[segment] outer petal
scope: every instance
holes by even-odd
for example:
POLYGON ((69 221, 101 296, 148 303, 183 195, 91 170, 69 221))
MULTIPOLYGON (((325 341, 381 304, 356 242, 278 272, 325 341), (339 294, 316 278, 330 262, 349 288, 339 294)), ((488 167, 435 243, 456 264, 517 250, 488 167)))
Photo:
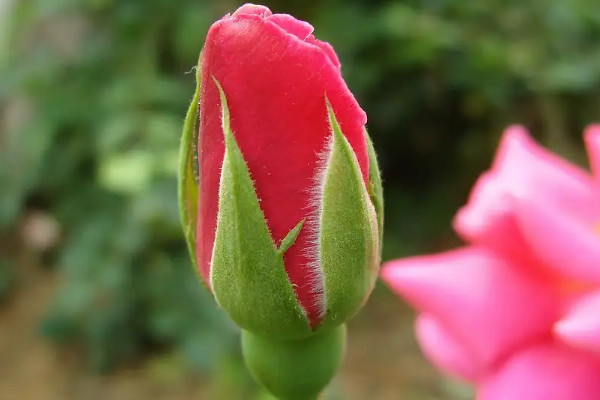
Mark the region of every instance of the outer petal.
POLYGON ((495 249, 502 253, 517 255, 521 258, 527 257, 529 259, 533 258, 528 246, 521 233, 515 217, 515 198, 507 190, 494 172, 487 172, 480 177, 472 189, 468 204, 458 211, 453 222, 454 229, 467 241, 495 249))
POLYGON ((587 127, 585 131, 585 141, 589 159, 592 170, 595 176, 596 180, 600 181, 600 124, 595 124, 587 127))
POLYGON ((321 41, 315 38, 314 35, 309 35, 306 39, 307 42, 314 45, 318 47, 327 55, 334 66, 339 70, 341 69, 341 65, 336 53, 333 48, 329 43, 321 41))
POLYGON ((514 125, 506 130, 490 173, 478 182, 467 205, 457 215, 455 226, 456 231, 467 239, 476 243, 489 244, 504 251, 507 247, 514 249, 523 248, 522 238, 515 220, 514 203, 509 199, 514 198, 535 203, 542 199, 546 203, 554 205, 563 214, 582 221, 589 221, 595 218, 600 218, 600 203, 597 190, 594 186, 590 176, 584 171, 567 162, 536 144, 528 135, 524 128, 514 125))
POLYGON ((296 19, 292 16, 288 14, 275 14, 267 18, 271 22, 276 24, 289 33, 295 35, 299 39, 304 41, 313 31, 315 29, 308 22, 302 21, 296 19))
POLYGON ((418 317, 415 327, 417 338, 426 357, 441 370, 468 381, 477 381, 482 375, 485 369, 477 364, 477 360, 461 342, 456 338, 438 321, 430 315, 423 314, 418 317))
POLYGON ((600 291, 597 291, 581 299, 577 302, 566 316, 555 325, 554 330, 558 337, 565 342, 575 347, 590 351, 600 356, 600 291))
MULTIPOLYGON (((267 19, 268 13, 262 8, 252 8, 247 12, 237 12, 213 25, 208 34, 203 54, 202 77, 207 84, 202 87, 200 118, 199 162, 202 197, 199 204, 199 228, 201 239, 197 243, 198 265, 204 276, 208 276, 216 223, 219 176, 224 152, 220 124, 220 104, 216 87, 208 77, 213 76, 221 83, 229 101, 232 129, 250 171, 271 234, 277 245, 298 222, 308 216, 313 208, 311 200, 319 158, 330 135, 325 98, 329 100, 345 135, 356 155, 363 179, 367 181, 369 172, 366 142, 363 127, 367 118, 349 91, 329 55, 320 47, 302 40, 279 25, 267 19)), ((285 266, 298 298, 312 320, 318 314, 317 303, 314 299, 312 283, 316 280, 310 269, 307 248, 312 245, 306 227, 300 233, 295 243, 285 254, 285 266)))
POLYGON ((600 399, 600 362, 596 359, 585 354, 556 344, 541 344, 518 353, 504 364, 497 373, 493 375, 482 384, 476 400, 595 400, 600 399))
POLYGON ((600 282, 600 237, 589 221, 583 222, 544 201, 533 203, 524 200, 518 204, 518 218, 526 239, 538 256, 547 266, 561 275, 581 281, 587 281, 600 282))
POLYGON ((493 167, 508 191, 517 197, 532 200, 543 198, 545 202, 553 205, 576 218, 587 221, 590 216, 600 216, 600 205, 598 201, 598 193, 588 173, 540 146, 531 139, 523 128, 512 127, 507 130, 493 167))
POLYGON ((257 5, 249 3, 246 3, 240 7, 234 12, 232 16, 235 17, 245 15, 256 15, 262 17, 268 17, 272 15, 272 13, 270 9, 266 7, 261 5, 257 5))
POLYGON ((382 274, 383 279, 398 293, 419 310, 432 315, 462 343, 469 348, 469 352, 477 358, 476 365, 489 366, 524 343, 547 334, 557 317, 558 303, 550 289, 543 284, 520 272, 518 265, 510 265, 504 260, 486 250, 474 248, 465 248, 437 255, 416 257, 387 263, 382 274))

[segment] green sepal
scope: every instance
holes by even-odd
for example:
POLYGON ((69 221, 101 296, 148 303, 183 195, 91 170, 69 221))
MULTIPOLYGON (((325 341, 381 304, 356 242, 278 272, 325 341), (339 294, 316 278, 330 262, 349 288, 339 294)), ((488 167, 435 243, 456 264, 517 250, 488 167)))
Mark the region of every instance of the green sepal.
POLYGON ((368 194, 355 153, 342 132, 331 107, 328 105, 330 122, 332 133, 330 154, 324 174, 319 236, 320 252, 320 263, 323 273, 323 281, 326 309, 326 315, 319 329, 326 329, 344 322, 355 314, 363 304, 372 290, 377 274, 379 259, 379 239, 375 209, 368 194))
MULTIPOLYGON (((294 339, 308 336, 311 332, 307 318, 297 301, 284 267, 283 253, 279 252, 270 234, 256 194, 250 174, 230 127, 229 113, 224 93, 218 82, 215 80, 221 96, 222 110, 222 121, 225 146, 225 151, 221 173, 219 193, 217 224, 211 267, 211 285, 216 299, 219 304, 241 328, 253 333, 279 339, 294 339)), ((302 226, 298 224, 282 242, 289 249, 302 226)))
POLYGON ((382 184, 379 166, 376 153, 371 139, 365 128, 365 134, 367 142, 367 148, 369 160, 369 180, 368 189, 369 195, 374 206, 377 217, 378 229, 380 244, 380 253, 382 248, 383 234, 384 208, 384 201, 382 184))
POLYGON ((201 66, 199 60, 199 64, 196 68, 196 89, 186 115, 182 135, 180 146, 178 180, 178 199, 181 222, 190 255, 196 272, 199 273, 197 266, 195 246, 196 242, 197 213, 199 194, 197 147, 198 133, 198 107, 200 98, 201 84, 201 66))
POLYGON ((293 245, 297 238, 304 224, 305 220, 303 218, 296 226, 290 230, 286 236, 281 242, 279 247, 277 251, 281 256, 293 245))

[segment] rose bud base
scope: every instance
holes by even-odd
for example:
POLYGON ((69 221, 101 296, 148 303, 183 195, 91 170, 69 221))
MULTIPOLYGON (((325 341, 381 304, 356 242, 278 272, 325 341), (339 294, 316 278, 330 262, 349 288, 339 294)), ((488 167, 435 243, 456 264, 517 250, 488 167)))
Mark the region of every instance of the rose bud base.
POLYGON ((345 323, 332 330, 305 339, 295 340, 276 340, 258 335, 242 329, 242 345, 243 353, 247 366, 254 378, 273 394, 282 400, 316 400, 318 395, 334 376, 342 361, 346 343, 346 328, 345 323))

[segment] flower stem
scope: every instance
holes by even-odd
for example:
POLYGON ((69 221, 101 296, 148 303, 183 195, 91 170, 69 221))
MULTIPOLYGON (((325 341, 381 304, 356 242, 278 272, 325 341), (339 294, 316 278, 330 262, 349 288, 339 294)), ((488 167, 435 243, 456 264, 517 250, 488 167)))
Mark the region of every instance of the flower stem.
POLYGON ((336 373, 341 363, 345 349, 346 333, 345 324, 328 331, 304 339, 292 340, 279 340, 257 335, 248 331, 242 330, 242 347, 245 360, 248 367, 254 378, 279 400, 318 400, 319 394, 325 387, 336 373))

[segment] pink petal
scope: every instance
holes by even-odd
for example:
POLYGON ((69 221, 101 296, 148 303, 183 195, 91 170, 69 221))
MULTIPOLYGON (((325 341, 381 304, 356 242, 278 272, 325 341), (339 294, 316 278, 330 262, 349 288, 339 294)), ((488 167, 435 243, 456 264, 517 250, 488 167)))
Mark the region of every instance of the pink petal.
POLYGON ((566 316, 555 325, 554 330, 558 337, 565 342, 573 346, 581 349, 591 351, 600 357, 600 291, 597 291, 579 300, 566 316))
POLYGON ((477 361, 460 342, 431 315, 421 314, 418 318, 415 325, 416 335, 423 352, 428 359, 441 370, 468 381, 476 381, 483 373, 483 368, 476 364, 477 361))
POLYGON ((461 208, 457 213, 453 221, 453 226, 455 230, 464 240, 495 249, 500 252, 516 255, 522 258, 531 253, 521 233, 515 217, 515 199, 500 182, 495 173, 487 172, 480 176, 473 188, 467 205, 461 208))
POLYGON ((312 33, 314 29, 311 24, 307 22, 295 19, 294 17, 288 14, 274 14, 267 18, 269 21, 274 23, 289 33, 294 35, 301 40, 305 40, 312 33))
POLYGON ((235 17, 243 15, 256 15, 262 17, 267 17, 273 15, 269 8, 264 6, 247 3, 237 9, 232 15, 232 17, 235 17))
POLYGON ((454 225, 458 233, 468 241, 492 246, 500 251, 510 251, 520 253, 525 246, 515 220, 514 199, 524 200, 532 202, 544 201, 557 207, 561 213, 583 221, 600 219, 600 195, 589 174, 536 144, 521 126, 512 126, 505 131, 491 170, 480 179, 474 188, 467 205, 460 210, 456 217, 454 225))
POLYGON ((545 149, 534 142, 522 127, 510 127, 506 131, 493 167, 502 183, 510 193, 517 197, 537 201, 542 200, 555 205, 563 211, 586 221, 590 215, 600 216, 600 206, 597 189, 588 173, 545 149))
POLYGON ((489 377, 480 388, 477 400, 600 400, 600 360, 561 345, 548 343, 533 347, 518 353, 504 364, 497 373, 489 377))
POLYGON ((558 300, 546 285, 533 279, 531 275, 519 272, 520 265, 513 265, 491 252, 479 248, 469 247, 436 255, 415 257, 386 263, 381 276, 391 288, 419 310, 433 316, 478 358, 475 364, 488 366, 520 345, 549 332, 558 312, 558 300))
POLYGON ((518 203, 519 213, 519 222, 525 237, 538 256, 547 266, 563 276, 583 281, 600 282, 600 237, 588 220, 583 222, 544 201, 533 202, 525 201, 518 203))
POLYGON ((339 70, 341 69, 341 65, 338 57, 333 48, 329 43, 316 39, 313 35, 309 35, 306 40, 307 42, 312 44, 320 48, 328 57, 334 66, 339 70))
POLYGON ((600 181, 600 124, 593 124, 586 128, 584 136, 589 159, 592 170, 595 176, 596 180, 600 181))

